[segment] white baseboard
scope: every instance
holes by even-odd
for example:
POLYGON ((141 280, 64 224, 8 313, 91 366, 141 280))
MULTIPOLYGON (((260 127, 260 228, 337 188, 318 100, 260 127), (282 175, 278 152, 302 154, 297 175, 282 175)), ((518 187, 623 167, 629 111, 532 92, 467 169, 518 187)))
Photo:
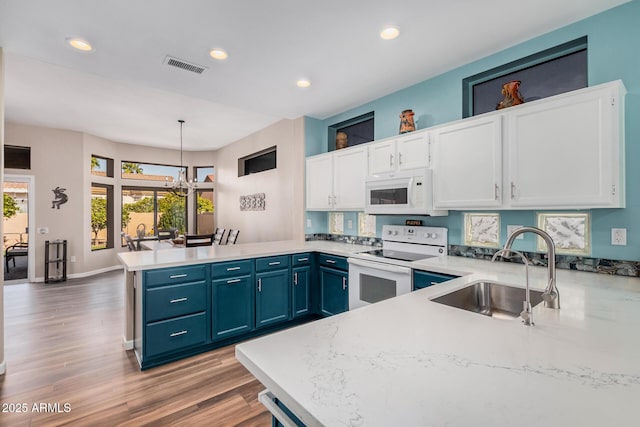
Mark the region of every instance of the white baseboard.
POLYGON ((126 339, 123 335, 123 348, 128 351, 129 350, 133 350, 134 348, 134 344, 133 340, 126 340, 126 339))
POLYGON ((4 375, 6 371, 6 361, 3 360, 0 364, 0 375, 4 375))
MULTIPOLYGON (((91 276, 116 270, 120 270, 124 268, 122 265, 115 265, 117 266, 112 266, 86 272, 70 274, 66 277, 69 279, 82 278, 90 277, 91 276)), ((44 277, 38 277, 33 280, 33 282, 44 282, 44 277)))

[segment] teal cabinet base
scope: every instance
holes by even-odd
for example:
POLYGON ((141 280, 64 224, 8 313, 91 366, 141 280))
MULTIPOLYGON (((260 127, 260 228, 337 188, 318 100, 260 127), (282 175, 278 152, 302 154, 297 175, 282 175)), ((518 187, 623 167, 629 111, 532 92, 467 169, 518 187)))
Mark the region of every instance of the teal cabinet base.
POLYGON ((414 270, 413 275, 413 290, 422 289, 434 285, 451 280, 460 277, 441 273, 436 273, 424 271, 414 270))

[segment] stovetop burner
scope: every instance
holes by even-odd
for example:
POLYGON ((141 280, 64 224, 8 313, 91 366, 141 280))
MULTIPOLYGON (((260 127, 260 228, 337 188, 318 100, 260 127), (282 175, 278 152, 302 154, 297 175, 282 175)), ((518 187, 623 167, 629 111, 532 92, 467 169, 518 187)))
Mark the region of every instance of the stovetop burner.
POLYGON ((364 254, 368 254, 373 255, 379 257, 398 260, 405 261, 416 261, 431 258, 435 256, 431 255, 428 255, 416 253, 384 249, 378 249, 362 252, 364 254))

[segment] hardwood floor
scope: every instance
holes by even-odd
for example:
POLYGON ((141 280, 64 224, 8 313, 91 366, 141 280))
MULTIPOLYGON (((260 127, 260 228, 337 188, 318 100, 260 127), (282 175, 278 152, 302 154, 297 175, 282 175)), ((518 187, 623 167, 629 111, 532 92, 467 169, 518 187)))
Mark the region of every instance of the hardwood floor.
POLYGON ((0 426, 56 426, 60 425, 89 426, 166 426, 243 426, 248 427, 269 426, 272 418, 257 400, 257 393, 264 388, 234 357, 234 345, 173 363, 141 372, 133 353, 122 349, 123 297, 122 272, 118 271, 86 279, 77 279, 61 284, 17 284, 5 286, 5 356, 8 371, 0 379, 0 411, 16 411, 16 404, 26 406, 26 413, 0 412, 0 426))

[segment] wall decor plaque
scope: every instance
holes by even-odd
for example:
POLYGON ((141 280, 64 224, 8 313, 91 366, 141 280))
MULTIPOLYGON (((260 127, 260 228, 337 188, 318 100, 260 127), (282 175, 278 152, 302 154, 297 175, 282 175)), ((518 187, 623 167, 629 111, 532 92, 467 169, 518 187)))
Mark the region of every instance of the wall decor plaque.
POLYGON ((252 195, 240 196, 239 200, 240 204, 240 211, 261 211, 265 210, 266 206, 266 198, 265 193, 257 193, 252 195))

